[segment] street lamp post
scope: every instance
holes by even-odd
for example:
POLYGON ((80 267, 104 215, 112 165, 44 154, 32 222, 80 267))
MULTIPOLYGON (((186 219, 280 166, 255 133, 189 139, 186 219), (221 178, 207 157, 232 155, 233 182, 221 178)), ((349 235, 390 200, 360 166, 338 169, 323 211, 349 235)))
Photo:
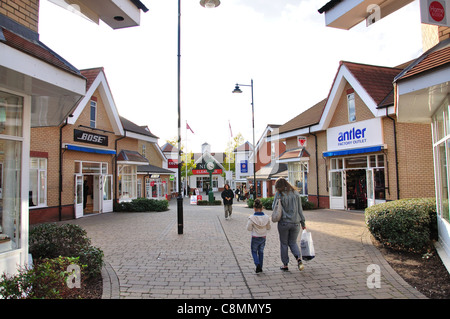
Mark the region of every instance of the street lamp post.
POLYGON ((236 84, 235 89, 231 92, 234 93, 242 93, 242 92, 239 87, 240 86, 250 86, 251 88, 251 95, 252 115, 252 119, 253 139, 253 181, 254 189, 253 198, 256 199, 256 190, 257 186, 256 181, 256 158, 255 139, 254 118, 254 109, 253 88, 253 79, 251 79, 251 83, 250 85, 242 84, 236 84))
MULTIPOLYGON (((178 73, 177 85, 178 107, 178 172, 177 176, 178 182, 177 210, 178 234, 183 234, 183 198, 181 184, 181 96, 180 98, 181 86, 180 76, 181 70, 181 46, 181 0, 178 0, 178 51, 177 55, 178 73)), ((200 5, 207 8, 214 8, 220 5, 220 0, 201 0, 200 5)))

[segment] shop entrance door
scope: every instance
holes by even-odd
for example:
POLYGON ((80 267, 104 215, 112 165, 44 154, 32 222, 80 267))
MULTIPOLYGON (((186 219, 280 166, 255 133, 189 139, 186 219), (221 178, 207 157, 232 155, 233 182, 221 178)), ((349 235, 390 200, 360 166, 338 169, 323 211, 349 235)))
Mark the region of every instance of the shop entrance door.
POLYGON ((75 211, 75 218, 78 218, 83 217, 83 175, 79 174, 76 174, 75 177, 75 188, 74 186, 75 192, 74 197, 75 201, 74 205, 75 211))
POLYGON ((347 202, 347 209, 352 210, 363 210, 367 207, 368 203, 367 196, 367 179, 369 175, 365 169, 353 169, 349 170, 346 170, 347 188, 346 186, 347 202))

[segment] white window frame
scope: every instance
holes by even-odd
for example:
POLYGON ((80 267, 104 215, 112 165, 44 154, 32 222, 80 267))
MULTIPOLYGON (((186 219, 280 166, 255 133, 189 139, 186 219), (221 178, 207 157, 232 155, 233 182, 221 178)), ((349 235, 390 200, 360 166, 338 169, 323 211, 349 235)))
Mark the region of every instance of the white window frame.
POLYGON ((90 127, 92 128, 96 128, 97 118, 97 102, 93 100, 90 100, 89 116, 90 120, 90 127), (92 108, 94 108, 95 112, 94 117, 94 119, 92 119, 92 108))
MULTIPOLYGON (((47 176, 48 162, 47 158, 36 157, 32 157, 30 160, 30 176, 31 178, 31 173, 34 169, 37 173, 36 175, 37 181, 36 180, 37 186, 37 204, 33 206, 30 205, 30 209, 42 207, 47 207, 47 176), (38 162, 37 168, 32 168, 31 163, 33 159, 37 160, 38 162), (43 173, 44 180, 42 185, 41 177, 42 178, 41 173, 43 173), (41 163, 45 163, 44 168, 41 168, 41 163), (43 194, 43 202, 40 202, 41 196, 43 194), (44 189, 40 189, 43 185, 44 189)), ((32 183, 30 179, 29 191, 31 191, 32 183)))
POLYGON ((355 122, 356 122, 356 112, 355 97, 355 93, 353 92, 348 94, 347 95, 347 102, 348 116, 348 120, 350 123, 355 122))

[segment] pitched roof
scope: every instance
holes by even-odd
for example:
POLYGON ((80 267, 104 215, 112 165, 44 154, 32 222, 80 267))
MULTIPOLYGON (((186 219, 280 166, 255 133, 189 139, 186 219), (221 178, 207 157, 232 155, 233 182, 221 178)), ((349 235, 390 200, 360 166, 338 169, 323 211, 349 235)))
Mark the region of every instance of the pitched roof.
POLYGON ((356 79, 375 102, 378 105, 386 99, 393 89, 393 79, 403 70, 400 68, 396 68, 363 64, 344 61, 340 62, 346 66, 349 71, 353 74, 356 79))
POLYGON ((234 152, 248 152, 253 150, 253 146, 247 141, 245 143, 239 146, 232 151, 234 152))
POLYGON ((120 119, 125 130, 128 131, 143 135, 154 138, 158 138, 158 137, 151 133, 146 127, 140 126, 136 124, 121 116, 120 115, 120 119))
POLYGON ((148 162, 148 160, 141 155, 141 154, 136 151, 128 150, 122 150, 117 157, 118 162, 123 161, 147 164, 148 162))
POLYGON ((280 134, 301 128, 310 126, 319 123, 324 108, 326 103, 327 99, 323 99, 323 100, 314 105, 308 109, 287 122, 279 127, 279 132, 280 134))
POLYGON ((450 63, 450 38, 441 42, 423 54, 404 69, 395 79, 395 81, 406 78, 435 69, 441 67, 450 63))
POLYGON ((14 28, 14 32, 4 27, 0 27, 0 42, 34 57, 58 68, 78 76, 81 76, 80 71, 40 41, 39 40, 37 35, 33 35, 32 32, 21 32, 19 27, 14 26, 16 25, 10 24, 14 28))
POLYGON ((104 72, 104 68, 102 67, 95 67, 97 68, 85 69, 80 71, 82 75, 86 78, 86 90, 87 92, 99 74, 100 72, 104 72))
POLYGON ((163 168, 149 164, 147 165, 141 165, 137 166, 137 171, 138 173, 155 174, 169 174, 169 175, 174 173, 173 171, 163 168))

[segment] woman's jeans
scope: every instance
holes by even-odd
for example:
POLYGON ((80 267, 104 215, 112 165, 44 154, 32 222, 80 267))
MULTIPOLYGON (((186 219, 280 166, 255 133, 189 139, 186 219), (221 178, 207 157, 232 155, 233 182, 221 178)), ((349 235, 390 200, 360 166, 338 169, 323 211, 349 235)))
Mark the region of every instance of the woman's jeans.
POLYGON ((280 241, 280 248, 281 260, 284 265, 288 265, 289 261, 288 250, 288 246, 296 259, 301 258, 301 253, 298 246, 297 241, 298 236, 300 232, 300 224, 282 222, 278 222, 278 229, 280 241))
POLYGON ((262 269, 263 264, 264 250, 266 239, 265 237, 252 237, 251 242, 251 251, 254 262, 256 266, 260 265, 262 269))

